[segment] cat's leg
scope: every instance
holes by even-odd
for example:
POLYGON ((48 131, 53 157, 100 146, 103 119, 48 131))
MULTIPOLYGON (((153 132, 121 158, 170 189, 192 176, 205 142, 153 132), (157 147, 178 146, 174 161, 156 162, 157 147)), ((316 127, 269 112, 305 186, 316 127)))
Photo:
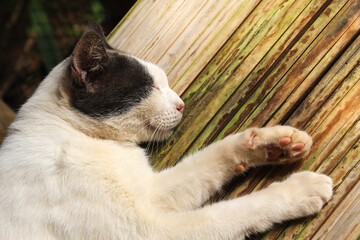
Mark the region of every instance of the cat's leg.
POLYGON ((200 207, 215 191, 219 190, 224 183, 232 178, 236 174, 233 148, 224 140, 214 143, 200 151, 183 159, 176 166, 164 170, 154 175, 152 182, 151 200, 153 204, 164 209, 175 211, 190 210, 200 207), (228 153, 233 152, 232 155, 228 153))
POLYGON ((279 163, 285 163, 297 160, 308 154, 312 143, 311 138, 304 132, 288 126, 277 126, 266 128, 253 128, 237 134, 229 136, 222 140, 214 143, 193 155, 186 158, 174 167, 161 172, 155 175, 152 184, 152 194, 151 198, 154 203, 171 210, 185 210, 194 209, 200 206, 205 201, 226 182, 236 174, 236 164, 242 164, 246 166, 250 166, 279 163))
POLYGON ((240 198, 227 201, 223 201, 194 211, 178 212, 171 213, 160 219, 158 224, 163 227, 164 239, 230 239, 242 237, 251 233, 264 231, 268 229, 275 223, 279 223, 286 220, 307 216, 319 212, 322 207, 332 196, 332 180, 328 177, 324 175, 311 172, 300 172, 293 175, 283 182, 273 183, 267 188, 240 198))

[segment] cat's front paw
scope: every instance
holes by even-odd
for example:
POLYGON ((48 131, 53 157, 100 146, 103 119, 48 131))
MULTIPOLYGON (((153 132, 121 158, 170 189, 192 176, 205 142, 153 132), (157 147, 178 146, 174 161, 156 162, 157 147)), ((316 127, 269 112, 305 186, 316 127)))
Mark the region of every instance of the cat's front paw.
POLYGON ((290 176, 288 179, 281 183, 274 183, 273 187, 280 189, 285 194, 287 198, 291 199, 291 203, 294 208, 292 214, 295 215, 290 217, 302 217, 315 214, 319 212, 325 203, 329 201, 332 196, 332 179, 326 175, 314 173, 315 172, 303 171, 305 172, 296 173, 290 176))
POLYGON ((247 144, 249 148, 256 150, 262 151, 266 150, 266 159, 263 163, 267 164, 286 163, 292 162, 300 159, 304 157, 309 154, 312 143, 311 137, 305 132, 289 126, 274 126, 276 127, 259 128, 249 129, 247 144))

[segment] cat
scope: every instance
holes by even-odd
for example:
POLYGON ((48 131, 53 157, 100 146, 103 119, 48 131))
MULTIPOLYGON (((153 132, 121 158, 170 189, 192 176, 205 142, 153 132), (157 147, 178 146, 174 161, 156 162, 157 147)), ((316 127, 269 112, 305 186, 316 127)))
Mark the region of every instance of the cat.
POLYGON ((169 138, 182 117, 185 106, 180 97, 169 87, 166 75, 160 67, 112 48, 107 42, 99 25, 91 23, 80 39, 71 55, 53 69, 40 85, 34 94, 20 109, 15 120, 10 127, 0 151, 0 239, 241 239, 252 233, 265 231, 276 223, 317 213, 332 196, 332 180, 328 176, 306 171, 294 174, 284 181, 273 183, 264 189, 239 198, 219 202, 204 206, 204 202, 226 182, 237 174, 237 170, 267 164, 283 164, 299 160, 309 153, 312 143, 311 137, 306 133, 289 126, 278 126, 263 128, 252 128, 224 138, 185 158, 175 166, 159 172, 154 171, 149 164, 146 151, 137 144, 151 140, 160 141, 169 138))

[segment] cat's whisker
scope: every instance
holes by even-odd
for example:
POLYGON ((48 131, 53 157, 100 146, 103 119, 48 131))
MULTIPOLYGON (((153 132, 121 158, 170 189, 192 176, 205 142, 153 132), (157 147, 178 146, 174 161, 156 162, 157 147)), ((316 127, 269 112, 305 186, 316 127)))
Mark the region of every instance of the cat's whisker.
MULTIPOLYGON (((153 133, 150 138, 150 142, 149 140, 148 145, 150 148, 152 143, 153 143, 153 139, 156 135, 156 133, 160 127, 160 124, 159 127, 158 125, 153 133)), ((147 148, 146 148, 147 151, 151 150, 147 148)), ((152 150, 151 151, 152 153, 152 150)))
MULTIPOLYGON (((148 143, 148 147, 147 150, 150 155, 153 151, 153 147, 154 145, 153 136, 148 143)), ((154 137, 156 133, 157 132, 154 132, 154 137)))
POLYGON ((147 124, 142 127, 142 128, 137 131, 136 136, 137 138, 138 136, 138 135, 144 131, 146 130, 144 129, 146 129, 150 126, 152 125, 149 123, 147 123, 147 124))
MULTIPOLYGON (((160 124, 159 127, 158 127, 156 132, 155 133, 154 139, 158 139, 159 132, 160 133, 163 129, 162 128, 162 124, 160 124)), ((156 142, 153 142, 153 144, 151 152, 155 151, 154 150, 155 144, 159 142, 158 141, 154 141, 156 142)))
POLYGON ((134 122, 121 123, 118 125, 121 125, 121 128, 125 129, 129 128, 136 129, 142 126, 136 133, 135 132, 135 137, 139 137, 137 136, 145 130, 145 129, 151 125, 149 121, 153 119, 153 117, 150 117, 143 119, 140 121, 134 123, 134 122), (145 125, 143 126, 141 125, 145 125))
POLYGON ((151 119, 152 121, 152 118, 149 118, 149 119, 142 122, 142 123, 147 122, 143 127, 140 127, 142 128, 138 130, 136 134, 138 134, 135 136, 138 136, 139 133, 143 133, 141 132, 146 130, 146 128, 147 128, 151 126, 152 126, 150 122, 151 119))
MULTIPOLYGON (((158 141, 156 141, 156 149, 159 149, 160 142, 158 141)), ((162 130, 166 129, 164 128, 162 127, 165 125, 162 125, 160 126, 164 129, 160 129, 162 130)), ((160 135, 158 136, 159 138, 160 140, 160 135)), ((161 133, 159 132, 158 132, 159 134, 161 133)))

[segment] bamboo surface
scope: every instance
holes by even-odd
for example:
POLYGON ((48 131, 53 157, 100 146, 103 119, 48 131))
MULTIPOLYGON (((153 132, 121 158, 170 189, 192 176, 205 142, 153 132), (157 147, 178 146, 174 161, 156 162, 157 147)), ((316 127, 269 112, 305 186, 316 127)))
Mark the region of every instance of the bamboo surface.
POLYGON ((163 68, 168 75, 170 84, 182 97, 186 105, 183 120, 171 138, 153 156, 154 167, 159 170, 176 164, 183 155, 193 152, 232 133, 238 132, 253 126, 270 126, 278 124, 290 125, 309 132, 315 142, 309 156, 300 163, 284 166, 271 166, 253 169, 236 178, 224 188, 230 193, 225 196, 218 194, 212 200, 234 198, 264 188, 272 182, 283 179, 294 171, 310 170, 330 175, 334 182, 334 196, 318 215, 277 225, 272 231, 251 236, 247 239, 360 239, 360 169, 360 67, 360 0, 282 0, 210 0, 206 1, 176 0, 160 0, 154 1, 140 0, 109 36, 110 43, 116 48, 157 64, 163 68))

